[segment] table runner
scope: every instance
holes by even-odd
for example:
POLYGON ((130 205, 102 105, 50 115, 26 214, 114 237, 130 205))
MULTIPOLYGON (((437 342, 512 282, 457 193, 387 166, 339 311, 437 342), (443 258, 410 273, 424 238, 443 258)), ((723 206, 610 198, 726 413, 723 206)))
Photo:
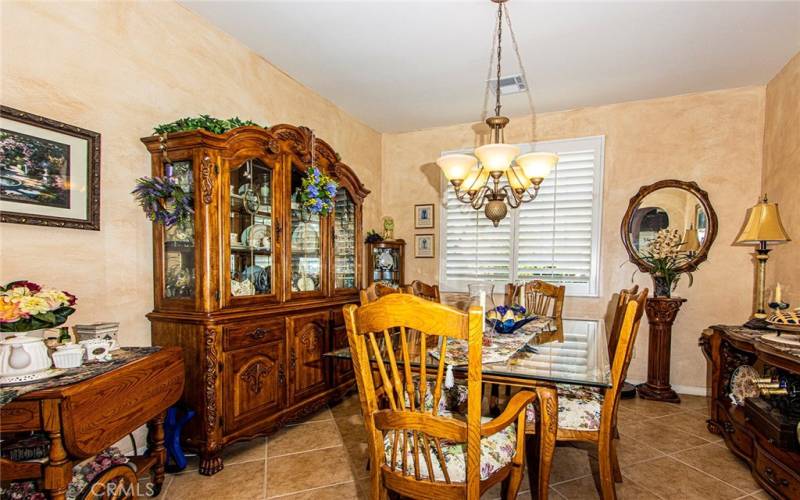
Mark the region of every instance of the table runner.
MULTIPOLYGON (((505 362, 509 359, 539 333, 547 329, 553 319, 542 317, 529 322, 511 334, 494 333, 491 346, 483 345, 482 356, 482 364, 505 362)), ((468 342, 460 339, 448 339, 445 361, 449 366, 468 365, 468 342)), ((431 355, 438 358, 439 351, 432 351, 431 355)))
POLYGON ((107 362, 100 362, 94 361, 85 363, 82 367, 66 369, 53 369, 61 373, 53 378, 37 381, 33 383, 0 387, 0 407, 27 393, 71 384, 92 378, 120 367, 160 350, 159 346, 154 347, 124 347, 112 352, 112 360, 107 362))

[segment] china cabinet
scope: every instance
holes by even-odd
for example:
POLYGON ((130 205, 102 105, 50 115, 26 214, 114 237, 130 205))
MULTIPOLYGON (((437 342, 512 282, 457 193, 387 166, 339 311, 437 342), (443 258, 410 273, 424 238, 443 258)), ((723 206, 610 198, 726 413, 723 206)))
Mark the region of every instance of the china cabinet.
POLYGON ((396 240, 385 240, 373 243, 367 243, 367 287, 373 283, 380 283, 395 287, 400 287, 404 285, 404 263, 405 241, 401 239, 396 240))
POLYGON ((167 175, 194 194, 194 221, 167 229, 154 224, 154 311, 149 314, 154 344, 183 347, 187 381, 182 401, 199 413, 186 427, 186 445, 201 453, 200 473, 210 475, 222 470, 221 450, 225 445, 272 432, 291 420, 312 413, 353 386, 353 373, 345 364, 321 358, 323 353, 347 344, 341 313, 344 304, 357 302, 362 270, 362 202, 369 192, 326 142, 315 138, 313 155, 317 167, 338 182, 333 212, 327 216, 311 215, 299 206, 295 196, 312 161, 311 131, 303 127, 280 125, 271 128, 241 127, 219 135, 201 130, 142 138, 151 155, 153 176, 167 175))

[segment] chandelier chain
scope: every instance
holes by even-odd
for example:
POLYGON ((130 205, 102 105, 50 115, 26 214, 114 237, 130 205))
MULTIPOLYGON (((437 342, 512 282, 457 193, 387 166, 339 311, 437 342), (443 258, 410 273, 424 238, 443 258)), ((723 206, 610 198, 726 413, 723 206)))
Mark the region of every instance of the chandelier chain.
POLYGON ((511 18, 504 3, 500 5, 505 12, 505 16, 512 43, 513 48, 517 59, 521 74, 525 83, 526 92, 531 118, 531 139, 535 139, 535 133, 536 117, 534 104, 531 92, 531 86, 526 73, 524 64, 523 64, 517 40, 511 22, 511 18))
POLYGON ((500 90, 501 69, 502 47, 502 31, 503 5, 501 2, 498 6, 497 44, 497 55, 496 88, 496 96, 495 115, 500 116, 501 107, 500 90))
POLYGON ((483 105, 482 120, 485 120, 488 116, 490 88, 492 71, 494 67, 494 60, 497 42, 497 27, 495 24, 491 39, 492 41, 486 79, 483 105))

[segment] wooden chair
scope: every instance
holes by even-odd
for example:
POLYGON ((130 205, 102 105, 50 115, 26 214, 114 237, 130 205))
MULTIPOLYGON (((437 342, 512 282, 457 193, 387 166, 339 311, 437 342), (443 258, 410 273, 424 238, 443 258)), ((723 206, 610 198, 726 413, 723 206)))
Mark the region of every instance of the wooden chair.
POLYGON ((608 334, 608 350, 611 362, 613 363, 613 356, 615 355, 624 316, 624 312, 628 304, 631 300, 636 298, 638 291, 638 285, 634 285, 632 289, 623 289, 619 292, 611 327, 608 334))
POLYGON ((440 303, 440 293, 438 285, 430 285, 415 279, 410 285, 406 287, 405 292, 434 302, 440 303))
MULTIPOLYGON (((552 284, 538 280, 534 280, 524 284, 524 291, 526 308, 529 313, 543 316, 556 317, 561 317, 562 315, 565 293, 565 286, 552 284)), ((510 306, 516 302, 514 291, 519 289, 514 284, 508 283, 505 288, 505 304, 510 306)))
POLYGON ((481 310, 475 306, 467 313, 408 294, 390 294, 364 306, 345 305, 344 315, 363 415, 367 432, 371 464, 371 496, 373 500, 386 499, 388 490, 414 499, 477 499, 494 484, 503 481, 507 499, 515 499, 523 476, 525 408, 537 398, 533 392, 518 392, 503 413, 496 419, 482 423, 480 398, 482 333, 481 310), (468 341, 467 415, 459 417, 452 409, 442 408, 447 341, 441 342, 436 371, 428 378, 426 363, 421 363, 418 378, 412 372, 411 361, 416 352, 423 358, 429 353, 424 339, 429 335, 468 341), (379 409, 371 360, 375 362, 389 402, 389 409, 379 409), (406 333, 409 328, 422 332, 419 346, 409 345, 406 333), (378 337, 388 346, 385 356, 378 346, 378 337), (388 332, 398 328, 399 333, 395 338, 388 332))
MULTIPOLYGON (((558 422, 557 441, 581 441, 595 443, 598 448, 598 458, 600 473, 600 492, 604 500, 616 500, 615 482, 622 482, 616 451, 616 445, 613 433, 620 396, 620 390, 626 375, 648 292, 645 288, 640 294, 631 297, 621 314, 619 336, 611 368, 612 387, 604 391, 578 386, 558 385, 558 422)), ((529 405, 526 433, 534 439, 527 444, 529 462, 538 460, 538 445, 531 434, 536 434, 534 406, 529 405)), ((533 482, 534 477, 529 468, 529 476, 533 482)))
POLYGON ((373 283, 365 289, 360 290, 360 302, 362 306, 375 301, 379 298, 392 293, 402 293, 403 289, 389 286, 382 283, 373 283))

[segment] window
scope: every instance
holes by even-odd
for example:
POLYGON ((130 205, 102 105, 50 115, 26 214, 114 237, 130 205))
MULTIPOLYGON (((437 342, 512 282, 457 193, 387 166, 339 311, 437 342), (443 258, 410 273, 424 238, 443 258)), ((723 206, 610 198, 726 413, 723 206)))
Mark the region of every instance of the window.
POLYGON ((538 279, 566 285, 568 296, 597 296, 600 228, 601 216, 604 137, 598 136, 577 139, 542 142, 519 145, 522 153, 539 150, 556 152, 560 157, 558 166, 543 183, 536 199, 511 211, 496 229, 483 213, 457 200, 452 186, 443 178, 443 187, 440 266, 440 283, 444 291, 465 291, 469 282, 489 280, 500 286, 513 281, 538 279))

